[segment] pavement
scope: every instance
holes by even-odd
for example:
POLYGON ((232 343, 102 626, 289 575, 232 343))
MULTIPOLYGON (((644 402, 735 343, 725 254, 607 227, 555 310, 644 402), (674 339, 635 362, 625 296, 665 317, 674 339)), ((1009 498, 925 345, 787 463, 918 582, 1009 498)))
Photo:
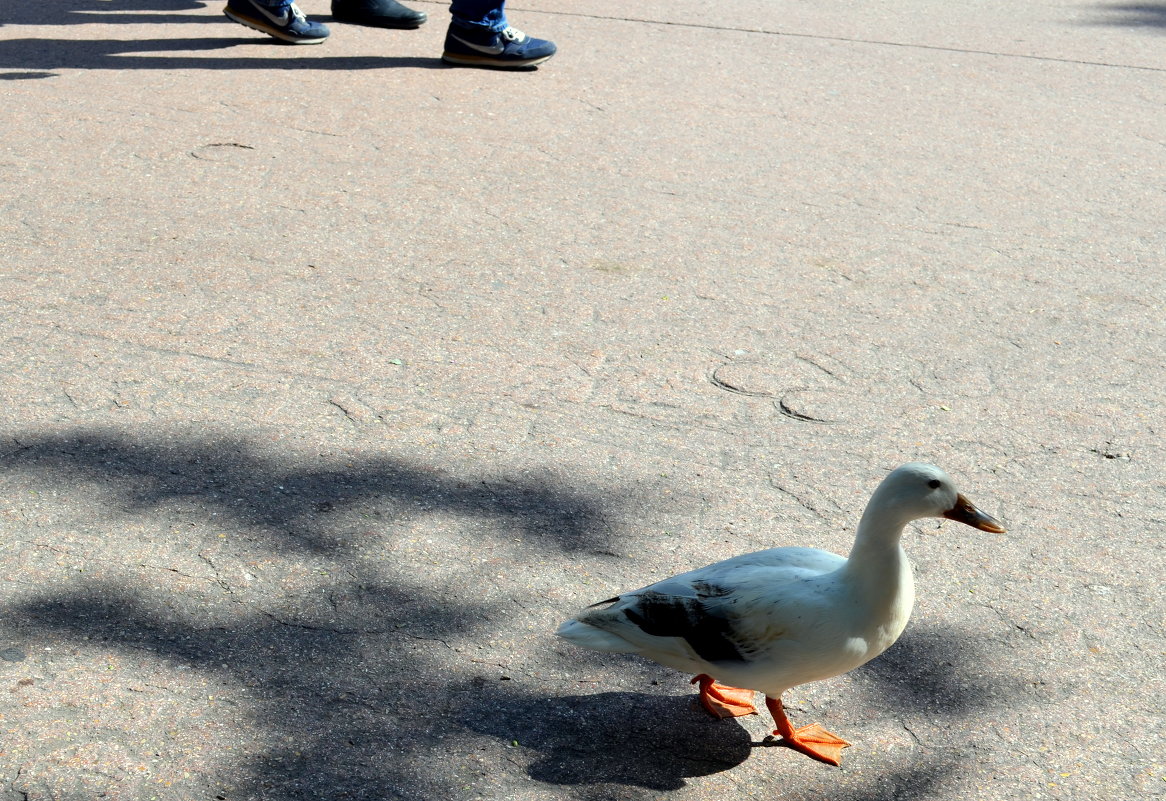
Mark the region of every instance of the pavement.
MULTIPOLYGON (((0 246, 0 800, 11 801, 572 800, 1148 799, 1163 796, 1163 576, 1166 245, 1166 6, 1160 3, 856 2, 521 2, 508 11, 515 26, 559 44, 559 55, 535 72, 452 69, 439 63, 445 6, 416 1, 432 18, 417 32, 336 25, 323 46, 284 47, 226 20, 219 4, 188 0, 42 0, 0 9, 0 246), (586 653, 550 635, 559 622, 589 603, 725 556, 783 544, 847 551, 866 498, 889 469, 909 459, 939 463, 973 501, 1009 526, 1002 536, 931 520, 909 528, 903 542, 916 567, 918 600, 909 630, 885 655, 844 677, 796 688, 784 700, 796 726, 817 721, 854 743, 835 770, 771 744, 767 717, 714 722, 694 707, 689 678, 636 658, 586 653)), ((325 0, 302 0, 307 13, 329 21, 325 0)))

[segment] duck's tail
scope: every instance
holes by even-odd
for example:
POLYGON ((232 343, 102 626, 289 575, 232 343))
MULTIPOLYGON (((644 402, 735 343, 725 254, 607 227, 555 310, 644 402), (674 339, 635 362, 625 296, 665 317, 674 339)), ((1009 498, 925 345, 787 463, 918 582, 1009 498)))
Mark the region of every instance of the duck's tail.
POLYGON ((556 635, 582 647, 597 651, 611 653, 630 653, 638 650, 632 643, 614 634, 573 618, 562 624, 556 632, 556 635))

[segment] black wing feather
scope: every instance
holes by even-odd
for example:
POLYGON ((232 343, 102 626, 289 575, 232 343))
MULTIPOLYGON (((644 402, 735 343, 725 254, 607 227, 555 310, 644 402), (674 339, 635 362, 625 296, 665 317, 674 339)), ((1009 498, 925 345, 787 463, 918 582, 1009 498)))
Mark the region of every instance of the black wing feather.
POLYGON ((729 590, 702 582, 694 586, 696 597, 677 596, 649 590, 638 592, 636 606, 623 609, 624 615, 640 629, 651 636, 684 638, 702 659, 711 662, 745 661, 735 641, 733 620, 724 614, 724 604, 709 604, 710 600, 724 597, 729 594, 729 590))

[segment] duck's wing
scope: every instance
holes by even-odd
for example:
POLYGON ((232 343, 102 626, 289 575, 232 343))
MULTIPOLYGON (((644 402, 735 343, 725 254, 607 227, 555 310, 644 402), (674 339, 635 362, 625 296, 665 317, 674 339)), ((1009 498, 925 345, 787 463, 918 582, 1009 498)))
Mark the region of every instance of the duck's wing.
POLYGON ((701 664, 746 663, 764 646, 783 633, 782 627, 774 625, 774 604, 790 594, 790 588, 801 579, 836 569, 845 561, 840 557, 811 549, 781 548, 738 557, 664 580, 635 591, 618 596, 586 610, 559 630, 560 636, 597 650, 635 652, 680 669, 701 669, 701 664))
POLYGON ((594 650, 609 652, 636 653, 677 669, 702 671, 701 662, 736 660, 742 657, 733 640, 731 624, 722 605, 691 587, 670 582, 675 592, 669 592, 655 585, 613 598, 585 610, 575 618, 564 623, 556 633, 578 645, 594 650))
POLYGON ((667 592, 665 587, 658 590, 647 589, 621 601, 613 610, 627 618, 629 624, 652 638, 676 638, 683 641, 697 656, 709 663, 744 661, 748 655, 739 635, 740 619, 732 590, 713 583, 698 582, 692 589, 692 594, 667 592))

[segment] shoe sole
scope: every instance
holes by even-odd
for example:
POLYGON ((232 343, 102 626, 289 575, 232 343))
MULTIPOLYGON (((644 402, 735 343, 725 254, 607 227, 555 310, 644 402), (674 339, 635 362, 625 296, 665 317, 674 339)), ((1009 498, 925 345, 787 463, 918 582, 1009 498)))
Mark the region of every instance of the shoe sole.
POLYGON ((252 29, 289 43, 296 44, 315 44, 322 43, 328 37, 307 38, 299 37, 268 25, 259 20, 228 9, 224 9, 224 14, 233 21, 252 29))
POLYGON ((333 21, 362 26, 388 29, 405 30, 417 29, 428 20, 427 16, 413 20, 395 20, 391 18, 381 18, 363 19, 354 17, 340 16, 333 13, 333 21))
POLYGON ((451 53, 447 51, 442 54, 442 61, 454 65, 492 68, 499 69, 525 69, 535 67, 549 60, 554 54, 533 59, 519 60, 501 60, 484 55, 480 56, 451 53))

